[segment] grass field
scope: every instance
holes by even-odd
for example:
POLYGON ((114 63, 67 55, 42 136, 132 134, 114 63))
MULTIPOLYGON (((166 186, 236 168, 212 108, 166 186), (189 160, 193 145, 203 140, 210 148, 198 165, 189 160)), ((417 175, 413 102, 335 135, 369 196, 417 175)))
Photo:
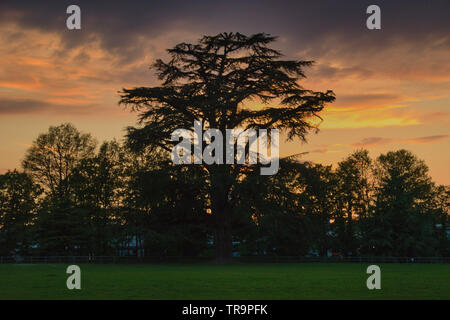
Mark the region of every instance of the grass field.
POLYGON ((325 263, 269 263, 263 264, 210 265, 206 264, 189 264, 179 265, 175 264, 105 265, 81 265, 81 290, 67 290, 66 281, 68 276, 65 272, 68 265, 62 264, 8 264, 0 265, 0 299, 190 299, 450 299, 450 264, 379 264, 381 271, 381 290, 368 290, 366 286, 366 269, 369 264, 325 263))

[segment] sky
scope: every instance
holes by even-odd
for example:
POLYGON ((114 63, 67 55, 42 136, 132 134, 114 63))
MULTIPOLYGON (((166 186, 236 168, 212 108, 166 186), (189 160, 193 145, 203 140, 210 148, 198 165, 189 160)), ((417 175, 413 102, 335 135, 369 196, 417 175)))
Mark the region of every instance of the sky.
POLYGON ((157 86, 159 82, 150 66, 156 58, 169 58, 165 50, 181 42, 195 42, 203 35, 214 35, 221 32, 240 32, 248 35, 263 32, 279 37, 272 47, 282 51, 286 59, 313 60, 315 65, 305 70, 307 78, 299 82, 303 87, 319 91, 333 90, 338 98, 321 113, 320 132, 308 135, 308 143, 296 142, 281 144, 281 156, 306 152, 302 159, 325 164, 336 164, 358 148, 367 148, 373 158, 390 150, 406 149, 412 151, 429 166, 432 179, 440 184, 450 184, 450 34, 450 1, 266 1, 262 0, 218 1, 94 1, 0 1, 0 173, 19 167, 26 150, 40 133, 46 132, 49 126, 71 121, 81 131, 92 133, 99 141, 123 138, 125 127, 136 124, 137 115, 118 105, 120 89, 140 86, 157 86), (81 9, 81 30, 68 30, 66 26, 66 7, 76 3, 81 9), (369 30, 366 26, 366 7, 375 3, 381 8, 381 30, 369 30))

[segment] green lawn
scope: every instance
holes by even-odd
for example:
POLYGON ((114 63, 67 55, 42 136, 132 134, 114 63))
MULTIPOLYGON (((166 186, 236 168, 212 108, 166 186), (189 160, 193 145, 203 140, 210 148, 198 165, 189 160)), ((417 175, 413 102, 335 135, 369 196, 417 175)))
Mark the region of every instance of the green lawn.
POLYGON ((226 299, 450 299, 450 264, 379 264, 381 271, 381 290, 368 290, 366 286, 366 269, 369 264, 327 263, 268 263, 266 264, 241 264, 227 265, 189 264, 93 265, 81 265, 81 290, 67 290, 66 285, 67 275, 65 271, 68 265, 62 264, 8 264, 0 265, 0 299, 226 299))

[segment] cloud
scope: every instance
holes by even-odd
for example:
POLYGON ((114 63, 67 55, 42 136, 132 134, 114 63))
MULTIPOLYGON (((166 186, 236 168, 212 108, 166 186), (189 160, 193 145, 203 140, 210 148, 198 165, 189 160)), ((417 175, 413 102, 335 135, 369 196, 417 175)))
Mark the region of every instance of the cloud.
POLYGON ((0 114, 4 115, 5 114, 29 113, 43 111, 48 109, 49 105, 41 101, 35 100, 0 100, 0 114))
POLYGON ((378 107, 363 104, 353 107, 333 106, 326 108, 322 114, 323 120, 319 128, 326 129, 359 128, 378 128, 395 126, 398 127, 417 125, 422 123, 422 119, 420 113, 404 106, 394 105, 382 105, 378 107))
POLYGON ((364 79, 373 75, 374 72, 360 65, 348 67, 344 67, 334 66, 328 63, 324 63, 319 60, 315 69, 313 69, 310 75, 323 78, 330 79, 348 78, 349 77, 357 79, 364 79))
POLYGON ((72 105, 64 104, 57 104, 41 100, 25 99, 0 99, 0 115, 24 114, 37 113, 53 113, 76 114, 81 115, 86 114, 90 114, 93 112, 98 110, 101 106, 94 104, 76 104, 72 105))
POLYGON ((357 106, 366 108, 369 106, 382 106, 388 104, 398 103, 402 99, 401 95, 392 93, 369 93, 365 94, 344 94, 337 97, 336 104, 346 106, 357 106))
MULTIPOLYGON (((417 113, 385 110, 399 107, 406 108, 411 99, 424 100, 439 96, 448 97, 450 76, 448 53, 450 49, 450 23, 446 16, 450 5, 448 1, 436 1, 431 5, 403 0, 377 2, 382 11, 382 31, 370 31, 365 27, 366 9, 370 2, 353 0, 342 2, 326 0, 315 3, 308 1, 243 1, 232 0, 225 2, 200 0, 155 2, 135 0, 124 2, 78 0, 82 15, 82 30, 68 31, 64 23, 67 16, 65 9, 71 3, 63 1, 25 1, 0 3, 0 41, 9 45, 0 48, 0 87, 16 90, 25 93, 21 98, 35 99, 36 91, 48 102, 65 105, 68 113, 78 104, 103 104, 117 102, 117 91, 124 87, 156 84, 156 77, 148 67, 155 58, 168 56, 165 50, 180 42, 193 42, 204 34, 213 34, 225 31, 237 31, 245 33, 265 32, 280 36, 275 44, 288 58, 317 60, 316 66, 306 71, 305 87, 317 90, 334 89, 338 100, 327 109, 334 112, 324 115, 326 127, 402 126, 420 123, 417 113), (79 94, 61 101, 59 91, 78 90, 79 94)), ((14 110, 23 106, 25 112, 45 110, 32 104, 27 105, 19 101, 14 110)))
POLYGON ((343 150, 334 150, 327 148, 322 148, 318 149, 314 149, 310 151, 304 153, 311 154, 323 154, 338 153, 342 151, 343 150))
POLYGON ((307 152, 310 153, 316 153, 323 154, 328 152, 330 150, 326 149, 315 149, 307 152))
POLYGON ((395 139, 379 137, 369 137, 363 139, 359 142, 352 144, 352 146, 357 147, 366 147, 379 145, 394 144, 404 144, 408 143, 419 144, 429 144, 434 143, 445 140, 450 138, 450 135, 435 135, 431 136, 420 137, 407 139, 395 139))
POLYGON ((376 145, 384 144, 388 144, 392 142, 393 140, 391 139, 379 137, 369 137, 361 140, 360 142, 352 144, 352 146, 359 147, 366 147, 376 145))
MULTIPOLYGON (((423 1, 417 2, 402 0, 395 1, 381 0, 377 2, 382 11, 382 30, 373 33, 365 28, 366 9, 370 2, 357 0, 342 1, 324 0, 317 3, 295 0, 274 2, 269 0, 251 1, 230 0, 225 2, 203 0, 158 2, 135 0, 124 2, 77 0, 82 12, 82 29, 79 33, 65 29, 66 8, 71 2, 56 0, 37 1, 27 0, 0 4, 0 21, 16 23, 27 29, 37 29, 62 35, 64 48, 69 49, 84 45, 96 38, 100 39, 102 48, 129 61, 142 58, 144 51, 141 44, 163 34, 176 30, 189 30, 197 39, 201 34, 228 31, 238 31, 249 33, 264 31, 281 36, 289 53, 300 51, 315 59, 329 54, 338 55, 345 53, 352 56, 370 52, 375 57, 385 49, 406 42, 418 44, 428 40, 434 47, 449 48, 450 42, 448 38, 450 24, 447 14, 450 10, 450 2, 435 0, 432 6, 423 1)), ((415 50, 420 52, 422 46, 415 46, 415 50)))
POLYGON ((435 136, 417 137, 419 138, 408 139, 404 139, 403 142, 406 143, 425 144, 433 143, 448 139, 450 138, 450 135, 433 135, 435 136))

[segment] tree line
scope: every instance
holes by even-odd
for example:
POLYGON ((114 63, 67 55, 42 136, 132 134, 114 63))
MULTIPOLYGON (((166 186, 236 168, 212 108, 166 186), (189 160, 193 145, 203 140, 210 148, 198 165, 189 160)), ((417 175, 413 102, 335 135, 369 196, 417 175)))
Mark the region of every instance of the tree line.
MULTIPOLYGON (((168 152, 155 149, 137 153, 117 141, 104 142, 97 148, 92 135, 79 132, 73 125, 67 123, 50 127, 48 132, 39 135, 25 155, 22 172, 15 170, 0 175, 0 255, 115 255, 166 256, 213 256, 214 225, 204 172, 199 165, 173 165, 168 152)), ((370 158, 367 150, 357 150, 334 167, 295 160, 283 163, 278 174, 272 176, 248 175, 236 184, 229 196, 234 209, 230 212, 232 236, 236 244, 234 251, 244 255, 276 255, 285 256, 326 255, 330 250, 343 255, 418 256, 449 256, 449 241, 446 234, 450 189, 446 186, 438 186, 431 181, 426 164, 407 150, 391 151, 374 159, 370 158)))
MULTIPOLYGON (((136 127, 128 127, 124 142, 108 141, 97 148, 92 135, 81 133, 71 123, 53 127, 36 139, 26 153, 23 163, 24 172, 12 171, 0 176, 0 254, 93 255, 214 256, 218 262, 227 262, 237 250, 244 255, 324 255, 331 252, 347 255, 427 256, 448 254, 448 187, 433 185, 425 164, 408 151, 400 150, 371 159, 366 150, 358 150, 335 167, 299 161, 295 156, 279 159, 279 172, 272 176, 260 176, 259 164, 228 164, 224 155, 214 154, 218 162, 192 165, 174 165, 169 156, 175 143, 170 135, 179 128, 193 132, 193 123, 202 123, 201 133, 213 127, 223 133, 227 130, 258 130, 277 129, 289 140, 297 139, 305 141, 309 131, 318 131, 316 119, 321 120, 320 112, 336 99, 332 90, 315 91, 304 88, 300 83, 312 61, 285 59, 280 51, 269 46, 277 39, 263 32, 247 36, 240 33, 222 33, 212 36, 204 36, 196 43, 180 43, 167 51, 169 61, 156 60, 152 66, 162 84, 151 87, 124 88, 120 93, 120 104, 139 114, 136 127)), ((201 141, 201 150, 213 142, 201 141)), ((249 152, 249 138, 244 147, 249 152)))

